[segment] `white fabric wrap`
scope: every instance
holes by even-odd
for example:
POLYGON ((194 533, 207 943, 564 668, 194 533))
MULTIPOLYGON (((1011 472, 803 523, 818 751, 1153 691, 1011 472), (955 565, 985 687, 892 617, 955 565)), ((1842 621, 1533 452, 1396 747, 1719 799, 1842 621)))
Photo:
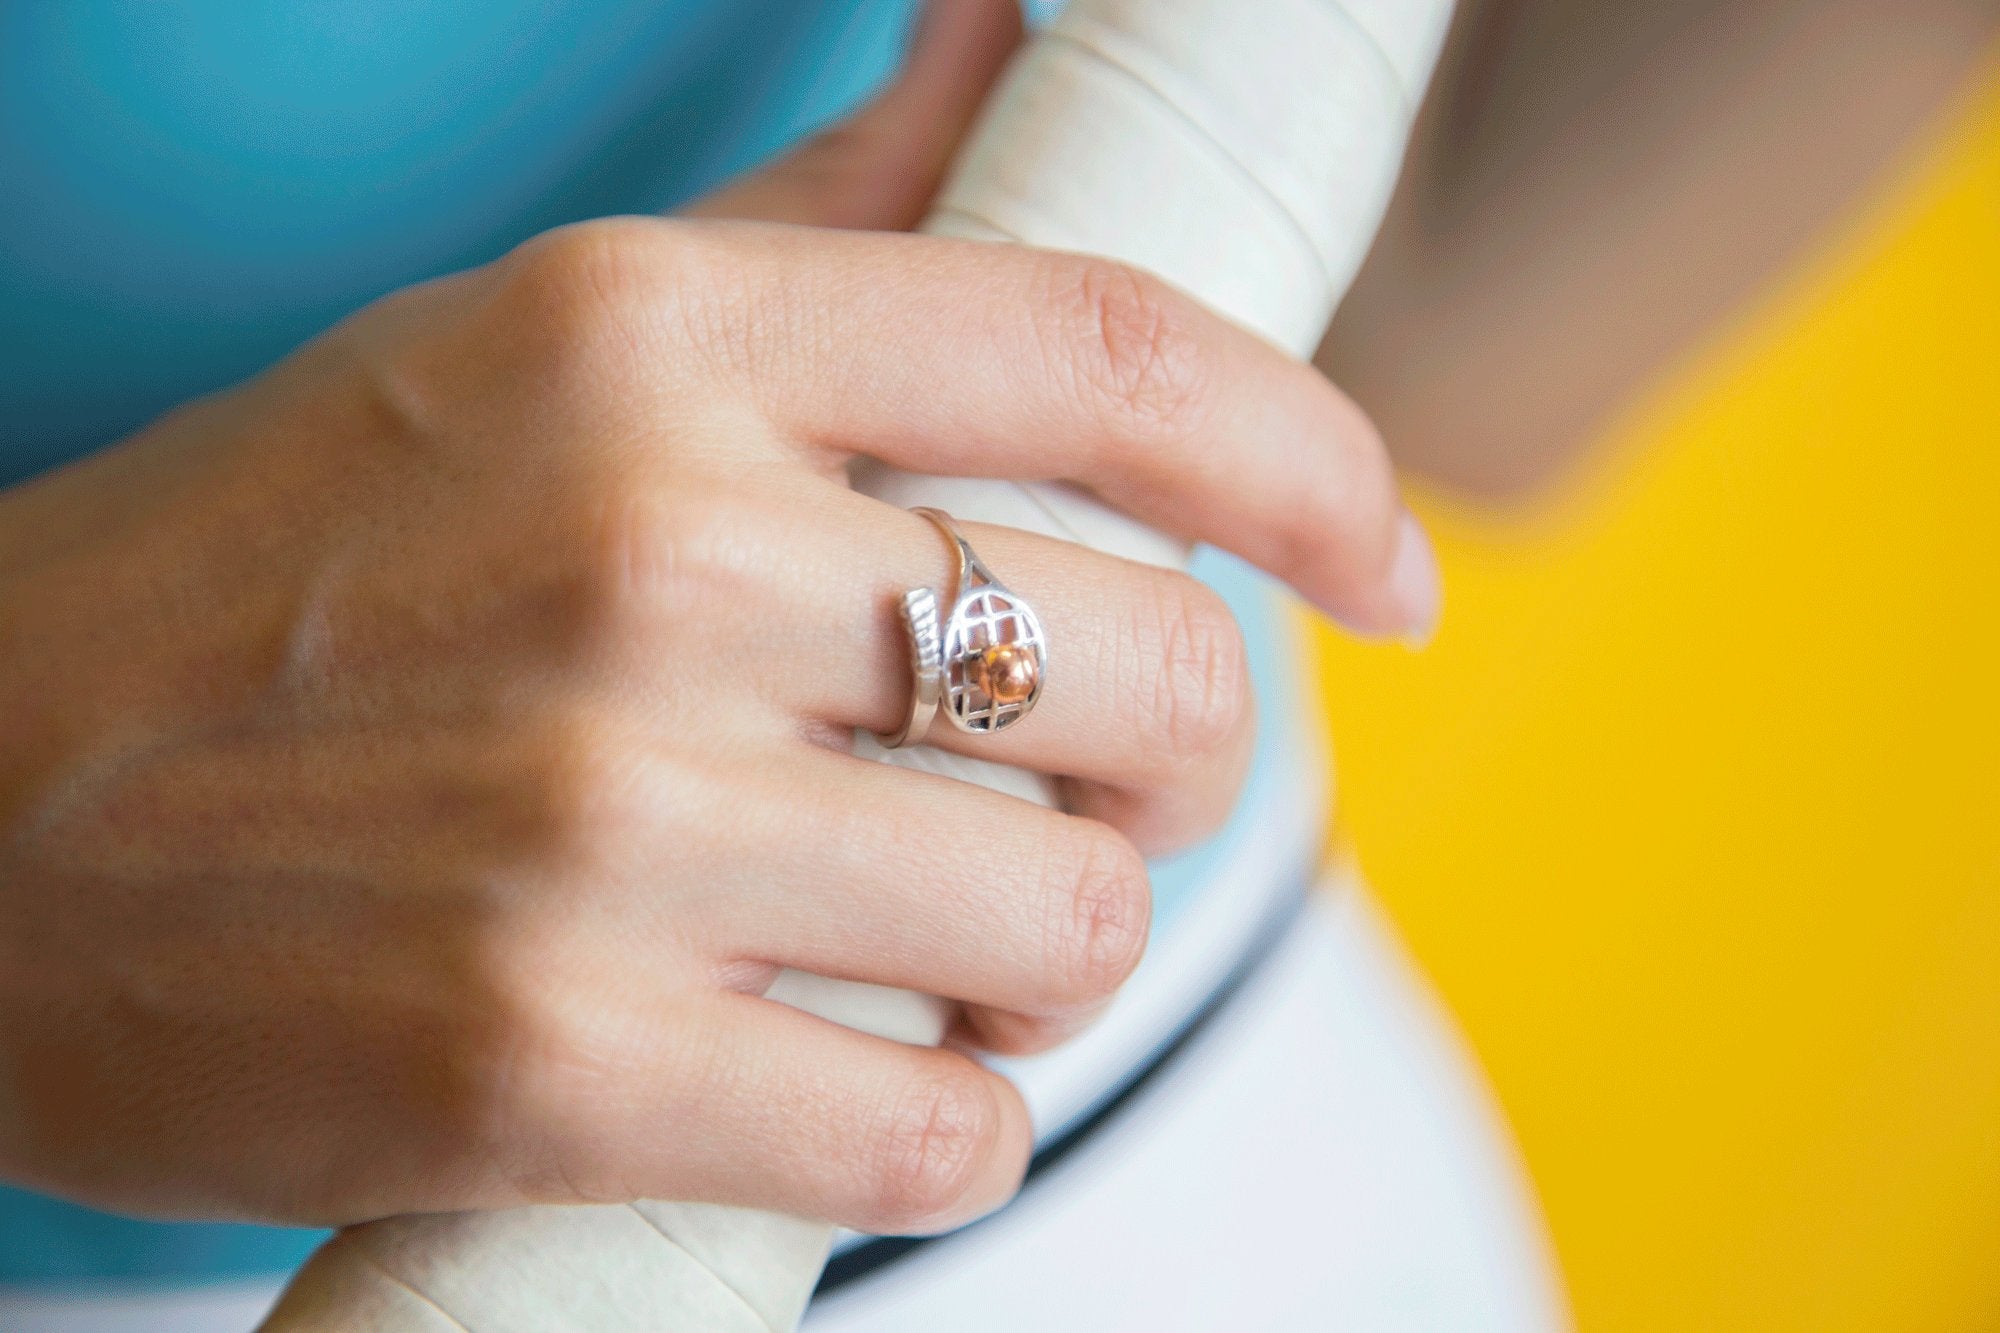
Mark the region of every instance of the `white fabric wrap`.
MULTIPOLYGON (((1077 0, 1018 57, 964 149, 925 231, 1103 255, 1148 268, 1299 357, 1310 354, 1369 246, 1394 183, 1412 117, 1450 18, 1451 0, 1077 0)), ((823 1223, 712 1205, 648 1201, 628 1206, 542 1207, 385 1220, 344 1230, 301 1269, 266 1329, 512 1330, 789 1330, 799 1321, 833 1237, 823 1223)), ((896 505, 932 504, 963 518, 1035 530, 1156 564, 1182 564, 1186 549, 1067 486, 937 478, 873 469, 857 477, 862 489, 896 505)), ((930 998, 786 972, 769 994, 849 1025, 912 1042, 937 1042, 947 1011, 930 998)), ((1050 783, 1039 776, 921 748, 885 754, 863 735, 861 751, 1054 804, 1050 783)))

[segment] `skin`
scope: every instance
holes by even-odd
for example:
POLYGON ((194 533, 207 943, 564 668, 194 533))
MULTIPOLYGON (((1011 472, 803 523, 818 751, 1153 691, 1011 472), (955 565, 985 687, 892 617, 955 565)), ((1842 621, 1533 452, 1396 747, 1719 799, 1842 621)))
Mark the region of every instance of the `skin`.
POLYGON ((1397 201, 1317 361, 1376 416, 1405 471, 1485 505, 1531 501, 1574 471, 1619 411, 1787 268, 1833 237, 1972 84, 1990 76, 2000 5, 1992 0, 1650 0, 1638 5, 1579 0, 1465 0, 1414 140, 1397 201))
POLYGON ((1075 480, 1162 527, 1240 552, 1365 634, 1423 634, 1437 613, 1436 577, 1371 426, 1327 381, 1142 275, 1103 262, 903 235, 1020 28, 1010 4, 958 3, 932 15, 903 79, 855 121, 678 219, 608 219, 544 234, 492 265, 385 297, 247 385, 185 407, 134 438, 0 497, 0 700, 0 1177, 107 1207, 153 1214, 341 1224, 393 1212, 655 1196, 754 1204, 888 1232, 945 1228, 993 1208, 1017 1187, 1031 1139, 1019 1094, 960 1050, 921 1050, 854 1033, 759 997, 779 966, 927 991, 964 1002, 963 1041, 1028 1052, 1071 1033, 1134 968, 1147 931, 1145 852, 1186 844, 1221 820, 1243 776, 1253 725, 1242 642, 1224 605, 1194 580, 1031 535, 967 525, 984 557, 1040 608, 1065 674, 1026 723, 983 741, 941 728, 936 742, 1065 777, 1068 813, 851 756, 852 730, 894 726, 908 685, 891 612, 900 589, 944 575, 944 546, 925 521, 851 491, 845 469, 860 454, 935 473, 1075 480), (984 874, 946 896, 939 825, 979 830, 984 874))

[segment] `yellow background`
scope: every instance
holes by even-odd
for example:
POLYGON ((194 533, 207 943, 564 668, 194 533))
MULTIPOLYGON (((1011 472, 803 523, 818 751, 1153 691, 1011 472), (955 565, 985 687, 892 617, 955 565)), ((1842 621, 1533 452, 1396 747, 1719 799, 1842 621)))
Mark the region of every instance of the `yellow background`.
POLYGON ((1440 638, 1420 655, 1322 637, 1325 692, 1339 753, 1340 819, 1350 846, 1474 1044, 1520 1139, 1584 1330, 2000 1330, 2000 275, 2000 79, 1859 218, 1619 424, 1582 477, 1535 510, 1498 516, 1422 503, 1440 545, 1448 602, 1440 638))

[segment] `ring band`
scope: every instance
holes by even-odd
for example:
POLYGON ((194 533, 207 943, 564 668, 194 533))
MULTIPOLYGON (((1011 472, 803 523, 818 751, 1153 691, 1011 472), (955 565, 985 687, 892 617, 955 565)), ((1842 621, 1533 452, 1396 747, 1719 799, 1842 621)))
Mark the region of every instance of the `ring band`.
POLYGON ((894 734, 883 734, 878 737, 886 748, 892 749, 921 743, 937 711, 942 679, 942 646, 936 592, 928 588, 914 588, 903 594, 898 610, 909 643, 912 680, 909 713, 901 729, 894 734))
POLYGON ((928 520, 943 533, 958 559, 949 601, 943 603, 934 588, 912 588, 904 594, 898 609, 910 648, 912 682, 909 718, 900 732, 879 737, 888 749, 920 743, 939 711, 959 730, 983 734, 1005 729, 1024 718, 1039 700, 1047 674, 1047 644, 1038 618, 1028 603, 1003 585, 981 561, 953 519, 941 510, 921 506, 910 511, 928 520))

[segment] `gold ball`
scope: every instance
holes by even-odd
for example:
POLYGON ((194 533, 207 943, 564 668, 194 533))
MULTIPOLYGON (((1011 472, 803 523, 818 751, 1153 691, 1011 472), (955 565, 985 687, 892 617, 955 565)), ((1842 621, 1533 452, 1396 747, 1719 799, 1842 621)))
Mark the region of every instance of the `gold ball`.
POLYGON ((1025 701, 1034 691, 1038 677, 1038 669, 1033 649, 1017 644, 998 644, 986 648, 972 661, 970 674, 973 684, 999 704, 1017 704, 1025 701))

